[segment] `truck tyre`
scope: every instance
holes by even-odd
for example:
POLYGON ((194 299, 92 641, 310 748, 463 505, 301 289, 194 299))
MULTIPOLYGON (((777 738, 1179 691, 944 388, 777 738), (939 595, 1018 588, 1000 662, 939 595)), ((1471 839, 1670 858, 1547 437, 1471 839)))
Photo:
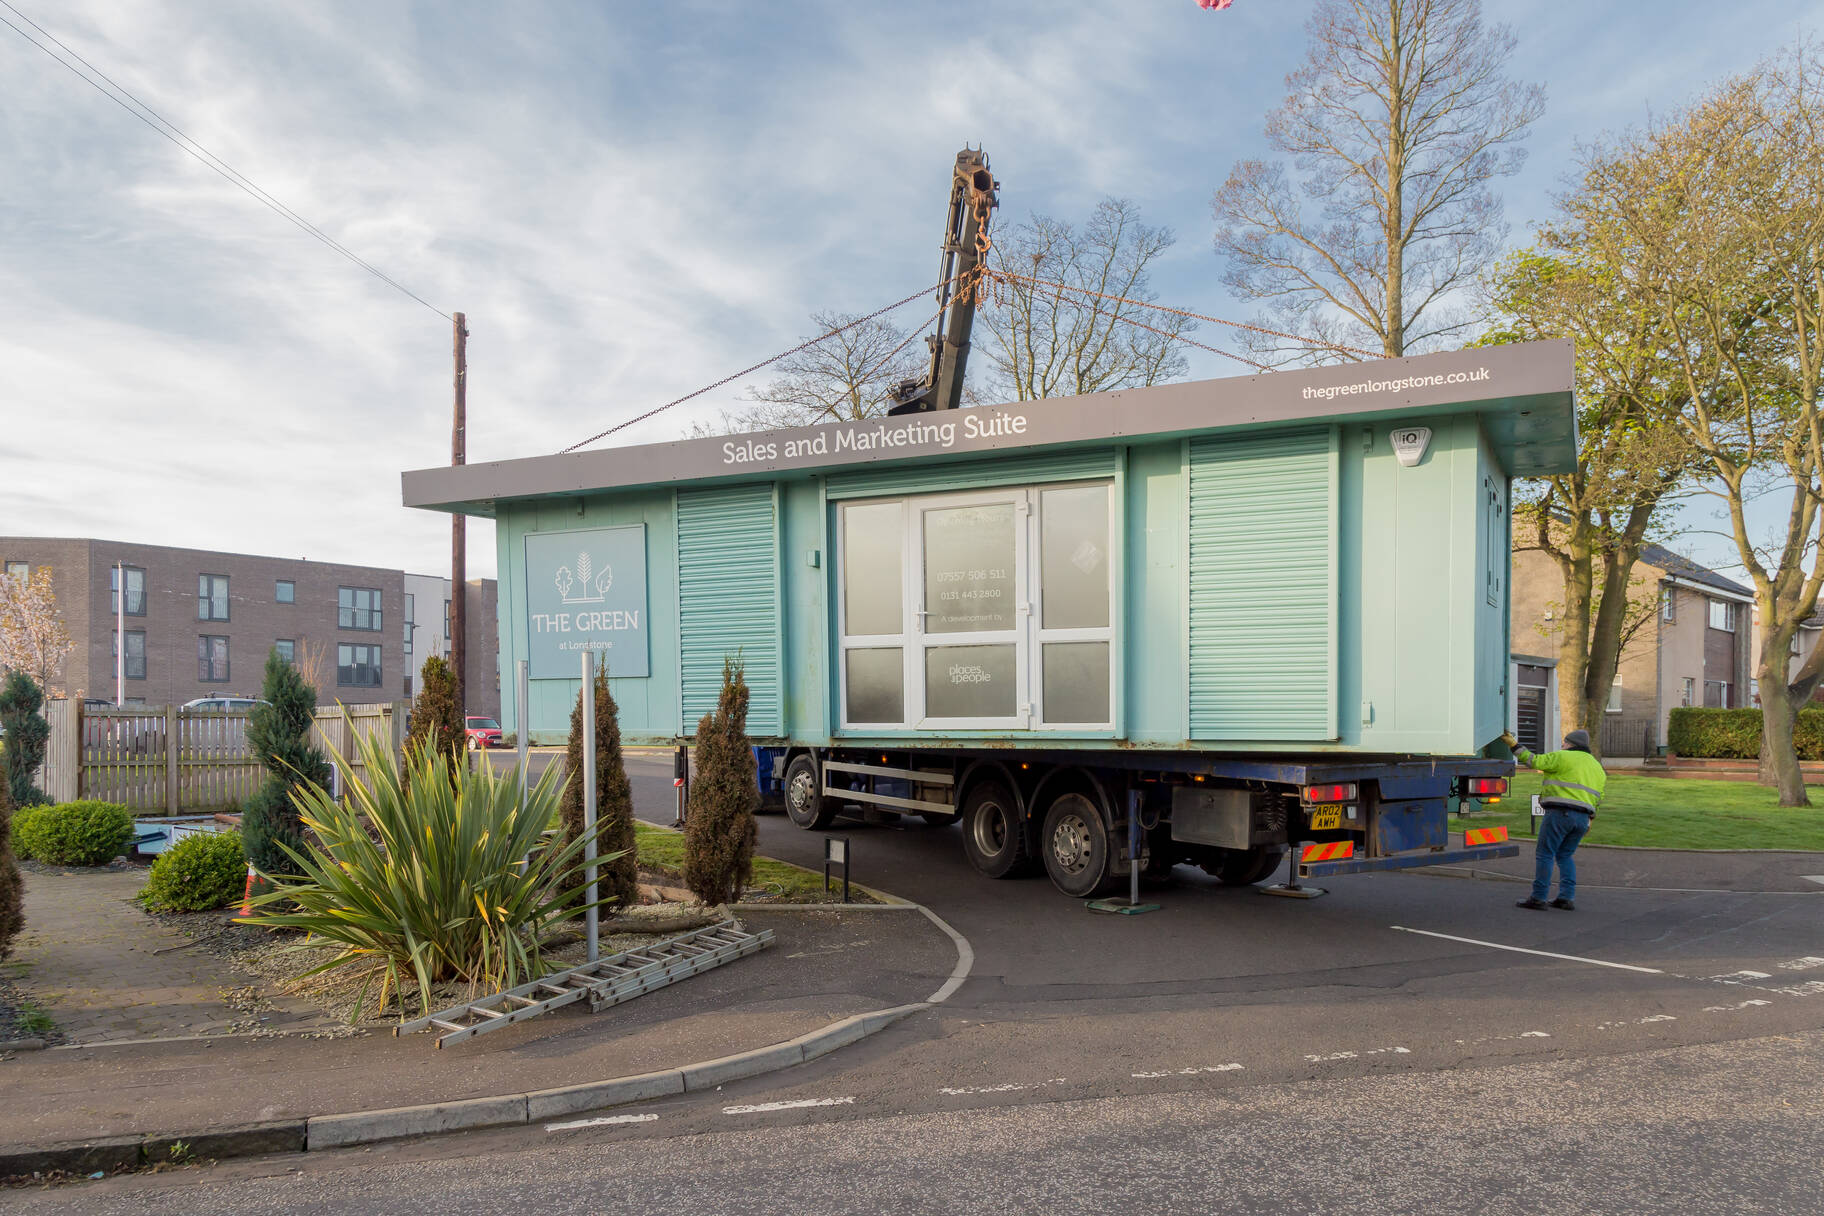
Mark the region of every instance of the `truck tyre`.
POLYGON ((1199 862, 1201 868, 1227 886, 1252 885, 1271 875, 1285 858, 1286 850, 1277 846, 1258 846, 1247 850, 1231 849, 1211 849, 1211 856, 1199 862))
POLYGON ((1079 793, 1066 793, 1055 800, 1046 814, 1040 842, 1042 856, 1048 875, 1059 890, 1073 897, 1088 898, 1106 893, 1112 886, 1110 875, 1111 844, 1107 826, 1099 810, 1090 799, 1079 793))
POLYGON ((836 805, 826 802, 821 790, 820 768, 813 756, 802 753, 794 759, 788 767, 785 779, 785 809, 793 824, 808 830, 821 830, 827 828, 835 818, 836 805))
POLYGON ((987 780, 973 784, 965 798, 960 817, 964 826, 964 845, 968 860, 981 874, 997 879, 1017 876, 1028 869, 1029 853, 1027 835, 1018 803, 1010 789, 999 781, 987 780))

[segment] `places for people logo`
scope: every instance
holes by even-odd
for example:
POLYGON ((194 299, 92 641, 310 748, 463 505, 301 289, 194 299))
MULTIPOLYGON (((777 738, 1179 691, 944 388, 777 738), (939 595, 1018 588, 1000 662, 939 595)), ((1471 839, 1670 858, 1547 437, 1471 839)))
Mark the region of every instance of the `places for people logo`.
POLYGON ((556 572, 554 582, 564 604, 601 604, 613 583, 612 565, 604 564, 598 571, 594 568, 591 556, 586 550, 577 554, 574 573, 570 566, 560 566, 556 572))

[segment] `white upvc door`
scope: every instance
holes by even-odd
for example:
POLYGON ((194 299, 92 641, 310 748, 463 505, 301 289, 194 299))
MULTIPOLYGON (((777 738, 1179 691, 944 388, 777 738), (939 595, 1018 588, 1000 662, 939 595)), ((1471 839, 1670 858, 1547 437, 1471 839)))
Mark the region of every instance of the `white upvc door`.
POLYGON ((1019 489, 914 499, 909 520, 913 610, 905 672, 912 720, 919 729, 1029 729, 1034 721, 1028 670, 1031 605, 1027 557, 1031 508, 1031 492, 1019 489))

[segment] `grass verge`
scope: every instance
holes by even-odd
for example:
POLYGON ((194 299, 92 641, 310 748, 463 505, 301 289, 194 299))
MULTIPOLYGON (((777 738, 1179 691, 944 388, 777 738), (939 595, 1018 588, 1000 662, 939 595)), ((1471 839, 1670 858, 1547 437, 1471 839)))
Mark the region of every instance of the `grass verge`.
MULTIPOLYGON (((1752 783, 1640 776, 1617 770, 1609 774, 1604 799, 1584 843, 1674 849, 1775 849, 1824 851, 1824 787, 1809 787, 1814 806, 1806 808, 1780 808, 1774 791, 1752 783)), ((1522 768, 1514 777, 1509 798, 1470 822, 1476 827, 1504 824, 1512 836, 1533 836, 1530 799, 1540 791, 1541 775, 1522 768)))
MULTIPOLYGON (((784 903, 839 902, 841 897, 840 884, 825 892, 822 874, 785 862, 756 855, 753 860, 753 876, 746 899, 766 898, 784 903)), ((640 866, 683 884, 684 838, 682 833, 636 821, 636 847, 640 866)), ((876 903, 885 902, 864 888, 851 884, 851 902, 876 903)))

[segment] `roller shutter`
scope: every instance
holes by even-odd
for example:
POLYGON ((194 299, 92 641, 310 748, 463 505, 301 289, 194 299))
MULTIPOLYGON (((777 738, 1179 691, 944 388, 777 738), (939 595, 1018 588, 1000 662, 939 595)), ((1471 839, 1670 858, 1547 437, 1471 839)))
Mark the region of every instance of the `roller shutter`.
POLYGON ((724 659, 740 655, 750 693, 747 731, 753 737, 777 736, 782 730, 781 632, 779 535, 776 491, 773 482, 677 492, 681 694, 683 733, 694 736, 700 718, 714 709, 720 692, 724 659))

